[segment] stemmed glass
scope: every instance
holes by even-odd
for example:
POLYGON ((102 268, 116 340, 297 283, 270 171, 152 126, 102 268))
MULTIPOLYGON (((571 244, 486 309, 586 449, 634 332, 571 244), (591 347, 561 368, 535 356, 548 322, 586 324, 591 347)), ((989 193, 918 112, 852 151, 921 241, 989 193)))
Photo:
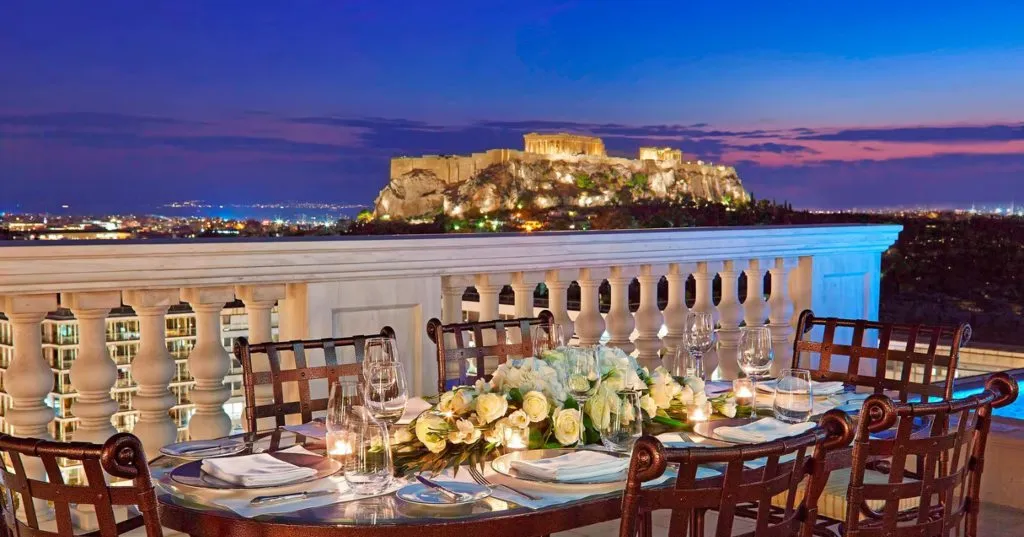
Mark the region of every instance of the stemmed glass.
POLYGON ((641 437, 643 433, 642 427, 643 423, 640 401, 641 392, 629 390, 617 392, 618 402, 617 407, 611 409, 611 414, 608 422, 598 427, 602 443, 607 448, 622 452, 630 452, 637 439, 641 437))
POLYGON ((553 350, 566 345, 566 340, 563 326, 557 323, 549 323, 545 324, 531 326, 531 336, 533 355, 538 356, 544 351, 553 350))
POLYGON ((802 369, 786 369, 782 373, 776 386, 773 407, 775 418, 781 421, 789 423, 799 423, 808 421, 812 413, 813 403, 813 395, 811 387, 810 372, 802 369))
POLYGON ((568 366, 566 372, 566 386, 569 393, 579 405, 580 421, 579 425, 580 437, 577 445, 581 447, 585 444, 585 430, 583 418, 585 403, 596 391, 600 382, 600 371, 598 363, 599 357, 599 348, 594 346, 572 348, 568 358, 568 366))
POLYGON ((693 361, 693 367, 694 375, 706 380, 702 357, 714 347, 716 339, 716 332, 714 326, 714 321, 711 313, 703 312, 689 312, 686 317, 684 329, 684 344, 686 349, 693 361))
POLYGON ((378 363, 372 364, 369 368, 369 372, 364 379, 363 399, 365 407, 373 417, 387 426, 396 423, 404 413, 408 398, 408 390, 403 365, 399 362, 395 362, 378 363))
POLYGON ((393 337, 381 336, 368 338, 365 342, 364 348, 363 369, 364 378, 369 376, 370 368, 373 364, 397 362, 399 358, 397 350, 397 343, 393 337))
POLYGON ((752 378, 756 381, 759 377, 764 377, 770 372, 774 357, 770 332, 767 326, 749 326, 741 329, 741 333, 739 343, 738 364, 747 376, 752 378))

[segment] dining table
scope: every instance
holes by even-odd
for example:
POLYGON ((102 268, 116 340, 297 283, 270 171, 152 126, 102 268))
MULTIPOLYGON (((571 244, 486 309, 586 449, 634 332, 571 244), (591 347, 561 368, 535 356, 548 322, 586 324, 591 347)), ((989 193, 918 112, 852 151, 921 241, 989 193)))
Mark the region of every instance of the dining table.
MULTIPOLYGON (((484 476, 497 486, 491 496, 472 503, 450 506, 428 506, 404 502, 394 492, 305 508, 299 502, 294 509, 279 510, 275 513, 243 516, 216 500, 219 492, 184 486, 170 478, 171 471, 189 461, 179 457, 164 455, 151 460, 150 468, 156 484, 161 522, 165 527, 197 537, 308 537, 347 536, 360 537, 485 535, 489 537, 511 537, 540 536, 617 519, 621 517, 622 482, 603 485, 552 485, 530 482, 495 473, 485 464, 484 476), (503 488, 503 483, 535 497, 533 501, 503 488)), ((323 453, 325 448, 323 440, 279 428, 270 431, 243 434, 249 452, 273 453, 299 444, 312 452, 323 453)), ((670 448, 676 440, 682 445, 725 446, 736 444, 717 439, 711 434, 699 435, 692 431, 667 431, 662 427, 659 436, 670 448)), ((829 471, 851 466, 852 446, 830 450, 825 463, 829 471)), ((720 418, 711 427, 748 424, 753 418, 720 418)), ((673 475, 668 473, 659 480, 644 485, 655 487, 670 487, 674 485, 673 475)), ((724 479, 721 474, 701 478, 698 485, 712 487, 724 479)), ((754 480, 760 475, 761 469, 751 468, 744 473, 754 480)), ((469 482, 470 477, 464 469, 453 478, 469 482)))

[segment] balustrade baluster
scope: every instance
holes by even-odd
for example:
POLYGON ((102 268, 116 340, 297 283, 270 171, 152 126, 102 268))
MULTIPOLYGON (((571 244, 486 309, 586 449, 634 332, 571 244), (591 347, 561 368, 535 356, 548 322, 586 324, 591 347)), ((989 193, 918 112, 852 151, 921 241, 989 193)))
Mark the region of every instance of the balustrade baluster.
POLYGON ((159 456, 160 448, 175 441, 177 436, 177 427, 170 417, 169 411, 177 401, 167 388, 176 371, 176 365, 166 346, 166 314, 169 307, 179 303, 179 289, 152 289, 147 290, 130 290, 123 293, 123 301, 132 307, 138 316, 140 325, 140 346, 132 364, 132 375, 138 386, 137 392, 133 398, 133 407, 141 412, 132 432, 142 441, 147 456, 151 459, 159 456))
POLYGON ((765 324, 766 313, 765 311, 766 305, 764 297, 764 269, 762 269, 760 261, 756 259, 751 259, 748 263, 748 267, 745 271, 747 284, 746 291, 746 296, 743 304, 744 314, 744 322, 747 327, 762 326, 765 324))
POLYGON ((740 335, 739 325, 742 320, 743 311, 738 296, 738 282, 739 274, 734 261, 725 261, 719 273, 721 284, 721 295, 718 307, 720 329, 719 334, 718 364, 719 374, 723 379, 733 379, 737 377, 739 369, 737 359, 738 343, 740 335))
MULTIPOLYGON (((709 268, 707 262, 698 262, 696 271, 692 274, 695 280, 695 300, 692 311, 696 312, 709 313, 715 318, 715 308, 712 299, 714 273, 709 268)), ((704 368, 709 378, 718 366, 718 353, 716 349, 711 350, 703 356, 704 368)))
POLYGON ((793 305, 788 294, 788 273, 792 263, 783 258, 776 258, 773 265, 769 270, 771 277, 771 293, 768 300, 769 310, 769 330, 771 334, 774 354, 774 360, 771 373, 776 376, 784 369, 790 367, 792 362, 792 344, 791 337, 794 332, 790 322, 793 315, 793 305))
POLYGON ((638 350, 638 362, 652 370, 661 364, 660 353, 662 346, 660 334, 664 318, 658 307, 658 289, 662 271, 650 265, 642 265, 637 278, 640 285, 640 303, 635 315, 638 332, 636 343, 638 350))
POLYGON ((562 326, 566 338, 572 338, 574 329, 574 324, 568 312, 568 300, 567 291, 571 283, 571 278, 563 277, 560 270, 551 270, 546 272, 545 277, 545 285, 548 291, 548 310, 552 312, 554 322, 562 326))
MULTIPOLYGON (((244 302, 248 320, 248 341, 253 344, 272 342, 272 310, 278 300, 284 299, 286 295, 286 288, 284 284, 270 285, 236 286, 235 294, 244 302)), ((256 385, 254 391, 257 406, 271 403, 273 399, 273 388, 269 385, 256 385)), ((253 372, 265 372, 270 370, 269 361, 264 353, 256 353, 251 356, 253 372)), ((263 418, 258 421, 257 426, 259 430, 271 429, 274 424, 273 418, 263 418)))
POLYGON ((605 277, 595 269, 585 268, 580 270, 577 282, 581 291, 581 297, 580 312, 576 320, 576 331, 581 345, 593 345, 599 343, 605 329, 605 321, 600 311, 599 290, 605 277))
MULTIPOLYGON (((49 312, 57 308, 56 294, 33 294, 8 296, 2 301, 3 311, 11 322, 12 328, 13 355, 6 372, 4 386, 11 399, 11 406, 4 417, 14 428, 14 434, 20 437, 52 439, 48 427, 54 418, 54 410, 44 402, 54 387, 53 371, 43 355, 41 323, 49 312)), ((35 479, 46 480, 46 472, 41 460, 34 458, 25 458, 26 475, 35 479)), ((39 518, 52 518, 52 512, 45 500, 34 500, 34 507, 39 518)))
POLYGON ((666 277, 668 284, 668 301, 663 312, 664 322, 667 331, 664 340, 667 356, 674 357, 675 352, 683 343, 686 316, 690 309, 685 304, 686 284, 691 269, 685 265, 674 263, 669 265, 666 277))
POLYGON ((628 354, 635 349, 631 339, 635 324, 634 318, 629 308, 629 287, 636 274, 636 267, 612 267, 608 280, 611 290, 609 311, 605 317, 605 321, 610 338, 608 342, 609 346, 618 347, 628 354))
POLYGON ((187 363, 195 384, 190 393, 190 398, 195 405, 195 411, 189 421, 188 427, 190 438, 196 440, 217 438, 230 434, 231 420, 222 406, 231 398, 231 388, 223 383, 232 363, 222 343, 221 313, 226 303, 235 299, 233 287, 224 286, 219 287, 187 288, 181 290, 181 299, 189 303, 195 313, 197 330, 196 343, 189 355, 187 363))
MULTIPOLYGON (((515 318, 527 318, 534 317, 534 298, 539 278, 535 273, 519 272, 512 275, 511 287, 514 294, 515 318)), ((507 333, 511 341, 516 343, 521 342, 521 334, 519 330, 512 330, 507 333)))
POLYGON ((78 321, 79 333, 78 352, 70 370, 71 384, 78 393, 74 406, 74 414, 79 420, 79 424, 73 436, 76 441, 102 443, 117 432, 110 420, 118 408, 118 404, 110 395, 118 377, 117 366, 111 358, 106 343, 106 319, 111 309, 119 307, 121 303, 120 291, 96 292, 66 293, 62 295, 62 305, 70 309, 78 321))

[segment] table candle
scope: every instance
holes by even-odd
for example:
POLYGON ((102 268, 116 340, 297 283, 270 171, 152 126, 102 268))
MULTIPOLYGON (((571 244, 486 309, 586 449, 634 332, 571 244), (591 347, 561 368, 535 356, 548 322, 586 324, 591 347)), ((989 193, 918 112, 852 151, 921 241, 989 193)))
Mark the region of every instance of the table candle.
POLYGON ((502 432, 504 446, 507 450, 514 451, 524 450, 528 447, 529 441, 529 429, 510 426, 505 426, 502 432))
POLYGON ((691 404, 687 406, 687 422, 694 423, 706 422, 709 418, 710 412, 708 408, 710 404, 700 405, 691 404))
POLYGON ((353 453, 353 447, 348 434, 342 431, 333 431, 328 433, 326 438, 328 449, 328 455, 332 458, 339 458, 353 453))
POLYGON ((753 380, 749 378, 740 378, 733 381, 733 390, 737 406, 742 407, 748 407, 753 406, 755 389, 753 380))

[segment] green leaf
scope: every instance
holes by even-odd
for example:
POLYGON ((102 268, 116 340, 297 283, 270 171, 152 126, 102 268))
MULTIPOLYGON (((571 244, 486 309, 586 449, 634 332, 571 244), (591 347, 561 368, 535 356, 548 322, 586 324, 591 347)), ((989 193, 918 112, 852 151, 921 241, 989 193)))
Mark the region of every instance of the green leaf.
POLYGON ((692 430, 692 428, 689 424, 666 416, 662 416, 658 415, 660 416, 656 416, 651 420, 656 423, 657 423, 678 429, 685 430, 692 430))
POLYGON ((564 408, 569 409, 575 409, 579 410, 579 405, 577 401, 570 395, 566 399, 563 405, 564 408))
POLYGON ((541 430, 536 428, 531 428, 530 431, 528 444, 531 449, 538 449, 545 446, 546 442, 545 436, 541 430))
POLYGON ((518 407, 522 408, 521 407, 523 403, 523 395, 518 388, 512 388, 507 394, 510 401, 518 407))

